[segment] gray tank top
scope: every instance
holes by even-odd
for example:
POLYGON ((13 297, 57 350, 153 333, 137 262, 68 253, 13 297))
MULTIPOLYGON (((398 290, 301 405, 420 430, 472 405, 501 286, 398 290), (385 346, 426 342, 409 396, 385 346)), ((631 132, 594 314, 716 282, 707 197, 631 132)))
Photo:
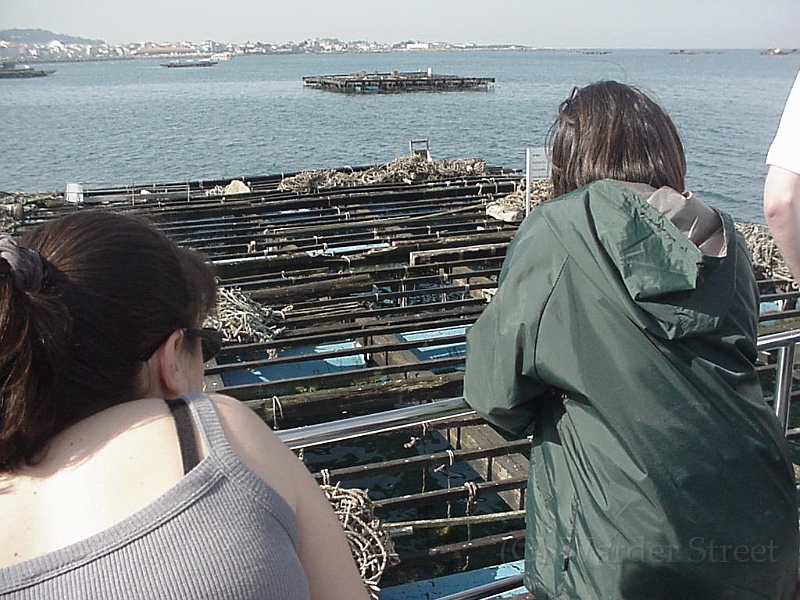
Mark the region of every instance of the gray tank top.
POLYGON ((289 600, 309 598, 307 581, 297 555, 298 526, 295 514, 281 496, 247 467, 229 446, 214 407, 205 394, 198 392, 183 396, 210 454, 173 487, 147 507, 103 532, 64 548, 0 570, 0 597, 5 599, 68 600, 133 600, 220 599, 289 600))

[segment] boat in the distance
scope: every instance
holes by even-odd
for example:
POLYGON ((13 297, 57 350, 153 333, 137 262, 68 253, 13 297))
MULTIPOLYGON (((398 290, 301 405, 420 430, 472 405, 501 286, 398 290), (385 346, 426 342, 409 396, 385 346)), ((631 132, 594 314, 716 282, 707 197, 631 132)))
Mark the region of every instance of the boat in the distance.
POLYGON ((209 58, 201 58, 199 59, 186 59, 167 62, 162 64, 161 66, 169 68, 196 67, 209 67, 217 65, 219 63, 209 58))
POLYGON ((36 69, 28 65, 17 65, 16 63, 6 61, 1 63, 0 64, 0 78, 21 78, 42 77, 47 76, 55 72, 55 70, 50 70, 36 69))

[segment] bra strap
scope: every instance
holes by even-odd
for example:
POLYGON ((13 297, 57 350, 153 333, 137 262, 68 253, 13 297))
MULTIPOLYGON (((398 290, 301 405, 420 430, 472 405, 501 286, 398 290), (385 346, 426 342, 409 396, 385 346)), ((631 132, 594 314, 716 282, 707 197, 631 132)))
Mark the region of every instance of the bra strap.
POLYGON ((185 474, 189 473, 199 462, 199 455, 196 438, 192 422, 190 410, 183 398, 179 397, 165 400, 171 411, 176 427, 180 448, 182 461, 185 474))

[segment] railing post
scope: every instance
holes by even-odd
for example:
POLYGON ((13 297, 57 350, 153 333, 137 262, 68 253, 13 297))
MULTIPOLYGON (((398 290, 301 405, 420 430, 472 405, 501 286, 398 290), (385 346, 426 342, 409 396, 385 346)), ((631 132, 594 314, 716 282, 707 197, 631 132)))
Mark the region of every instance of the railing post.
POLYGON ((789 412, 791 401, 791 390, 793 375, 793 369, 795 353, 795 343, 790 343, 777 349, 776 379, 773 406, 774 412, 782 426, 785 434, 788 429, 789 421, 789 412))
POLYGON ((773 411, 784 430, 785 435, 788 431, 789 419, 790 415, 793 374, 796 344, 800 343, 800 328, 766 335, 758 337, 757 350, 765 352, 776 349, 775 386, 773 397, 773 411))
POLYGON ((532 165, 532 152, 531 148, 526 148, 526 178, 525 201, 525 215, 527 216, 530 212, 530 197, 531 187, 532 165))

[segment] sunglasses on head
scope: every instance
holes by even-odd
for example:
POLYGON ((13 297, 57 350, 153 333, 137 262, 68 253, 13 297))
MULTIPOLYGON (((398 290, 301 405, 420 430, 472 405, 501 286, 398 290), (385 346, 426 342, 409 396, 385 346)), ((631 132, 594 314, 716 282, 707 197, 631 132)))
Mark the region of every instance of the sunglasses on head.
POLYGON ((201 342, 202 358, 204 363, 213 359, 220 351, 222 346, 223 338, 222 332, 218 330, 211 328, 196 329, 184 328, 182 330, 185 334, 199 338, 201 342))

